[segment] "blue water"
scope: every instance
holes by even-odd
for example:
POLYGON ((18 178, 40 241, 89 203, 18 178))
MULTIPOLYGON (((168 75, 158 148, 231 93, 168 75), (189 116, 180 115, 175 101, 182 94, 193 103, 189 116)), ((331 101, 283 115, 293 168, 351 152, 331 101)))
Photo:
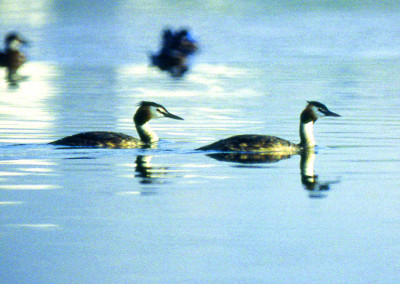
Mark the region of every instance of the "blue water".
POLYGON ((0 279, 2 283, 363 283, 368 282, 397 283, 400 268, 398 263, 400 228, 400 147, 400 80, 399 4, 395 1, 310 1, 300 4, 295 1, 210 1, 206 3, 178 1, 147 1, 79 2, 47 1, 23 2, 7 1, 0 4, 0 31, 17 30, 32 42, 25 50, 29 60, 19 73, 30 77, 16 86, 9 86, 5 80, 0 80, 0 279), (318 148, 312 168, 319 179, 310 189, 302 181, 301 156, 296 156, 273 163, 244 163, 219 161, 193 149, 236 134, 272 134, 297 143, 299 116, 307 100, 318 100, 343 117, 319 119, 314 127, 318 148), (155 101, 186 120, 154 120, 151 125, 161 139, 156 149, 60 149, 46 143, 77 132, 103 130, 121 132, 136 136, 131 116, 141 100, 155 101), (177 80, 149 66, 148 52, 158 50, 161 30, 165 27, 189 27, 201 45, 187 76, 177 80))

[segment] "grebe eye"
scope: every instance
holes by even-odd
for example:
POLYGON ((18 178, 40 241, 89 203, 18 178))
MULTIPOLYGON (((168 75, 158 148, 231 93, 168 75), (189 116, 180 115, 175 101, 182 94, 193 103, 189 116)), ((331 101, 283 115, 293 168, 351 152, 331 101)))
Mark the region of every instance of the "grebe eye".
POLYGON ((163 116, 166 112, 165 111, 159 108, 155 109, 157 110, 157 112, 161 113, 163 116))

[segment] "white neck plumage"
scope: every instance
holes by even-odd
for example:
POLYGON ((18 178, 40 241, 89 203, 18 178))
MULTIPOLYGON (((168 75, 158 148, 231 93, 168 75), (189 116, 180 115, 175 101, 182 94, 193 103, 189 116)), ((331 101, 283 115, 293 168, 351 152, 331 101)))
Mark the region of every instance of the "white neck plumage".
POLYGON ((306 148, 311 148, 315 146, 316 144, 314 137, 313 130, 314 122, 312 121, 310 121, 306 123, 300 123, 300 136, 301 140, 300 142, 300 146, 306 148))
POLYGON ((151 143, 159 141, 159 137, 157 135, 151 128, 149 123, 147 121, 145 124, 141 125, 136 125, 136 128, 139 135, 142 141, 146 143, 151 143))

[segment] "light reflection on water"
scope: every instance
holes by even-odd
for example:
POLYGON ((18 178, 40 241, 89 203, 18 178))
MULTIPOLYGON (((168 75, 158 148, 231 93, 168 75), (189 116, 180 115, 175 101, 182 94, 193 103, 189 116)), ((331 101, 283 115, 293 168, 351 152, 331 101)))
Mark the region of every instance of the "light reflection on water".
MULTIPOLYGON (((25 74, 29 74, 29 78, 17 87, 9 86, 4 82, 0 85, 0 89, 3 94, 1 98, 0 111, 4 119, 0 123, 2 136, 0 138, 0 143, 38 143, 42 142, 47 129, 51 128, 53 118, 46 103, 54 93, 49 84, 56 72, 55 68, 45 63, 41 63, 33 62, 20 69, 20 73, 25 74)), ((1 73, 0 77, 3 77, 1 73)))
POLYGON ((24 8, 2 3, 0 18, 12 19, 34 43, 27 50, 29 61, 20 73, 30 77, 14 88, 0 80, 0 240, 2 244, 0 278, 4 283, 137 282, 150 283, 181 282, 327 282, 398 281, 397 269, 400 204, 398 173, 400 169, 399 132, 400 84, 398 78, 400 72, 398 10, 383 11, 379 15, 371 11, 317 9, 307 13, 270 6, 272 2, 261 1, 253 7, 240 3, 231 14, 223 3, 188 4, 154 1, 140 4, 126 1, 111 2, 102 7, 82 2, 83 9, 42 1, 24 16, 24 8), (343 117, 336 119, 321 118, 314 127, 318 146, 316 156, 295 156, 270 163, 263 162, 221 161, 193 150, 208 143, 237 134, 251 133, 276 135, 294 142, 298 141, 298 120, 307 100, 319 100, 343 117), (45 143, 77 132, 97 130, 117 131, 137 136, 132 119, 137 104, 143 100, 155 101, 186 120, 182 121, 156 120, 151 125, 162 139, 157 148, 110 150, 54 147, 45 143), (160 31, 166 24, 190 26, 202 45, 200 52, 187 76, 178 81, 148 66, 147 53, 158 45, 160 31), (177 9, 186 16, 179 21, 176 15, 177 9))

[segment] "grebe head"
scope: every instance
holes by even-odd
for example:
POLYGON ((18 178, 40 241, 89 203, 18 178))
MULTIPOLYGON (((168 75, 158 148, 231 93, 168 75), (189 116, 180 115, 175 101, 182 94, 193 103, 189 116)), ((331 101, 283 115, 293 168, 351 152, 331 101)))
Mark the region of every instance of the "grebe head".
POLYGON ((146 143, 150 143, 157 142, 159 139, 157 135, 151 128, 148 122, 152 119, 166 117, 174 119, 183 120, 182 118, 171 113, 166 110, 166 108, 159 104, 152 102, 144 101, 139 104, 139 107, 136 112, 133 118, 136 128, 140 137, 142 141, 146 143))
POLYGON ((16 33, 12 32, 7 35, 5 39, 5 43, 6 49, 15 50, 15 51, 19 50, 21 45, 27 45, 27 41, 23 39, 16 33))
POLYGON ((315 122, 319 117, 330 116, 335 117, 339 117, 339 115, 328 110, 328 109, 324 104, 314 101, 308 101, 308 104, 301 114, 300 119, 300 136, 301 140, 300 145, 301 147, 310 148, 315 146, 315 141, 313 133, 313 126, 315 122))
POLYGON ((161 105, 153 102, 143 101, 139 104, 139 107, 136 112, 134 116, 134 121, 136 125, 143 125, 152 119, 161 118, 165 117, 179 120, 183 120, 184 119, 171 113, 164 107, 161 105))
POLYGON ((302 123, 315 122, 319 117, 330 116, 336 117, 340 117, 340 115, 330 111, 325 105, 316 101, 308 101, 307 100, 308 104, 304 111, 302 112, 301 117, 301 121, 302 123))

